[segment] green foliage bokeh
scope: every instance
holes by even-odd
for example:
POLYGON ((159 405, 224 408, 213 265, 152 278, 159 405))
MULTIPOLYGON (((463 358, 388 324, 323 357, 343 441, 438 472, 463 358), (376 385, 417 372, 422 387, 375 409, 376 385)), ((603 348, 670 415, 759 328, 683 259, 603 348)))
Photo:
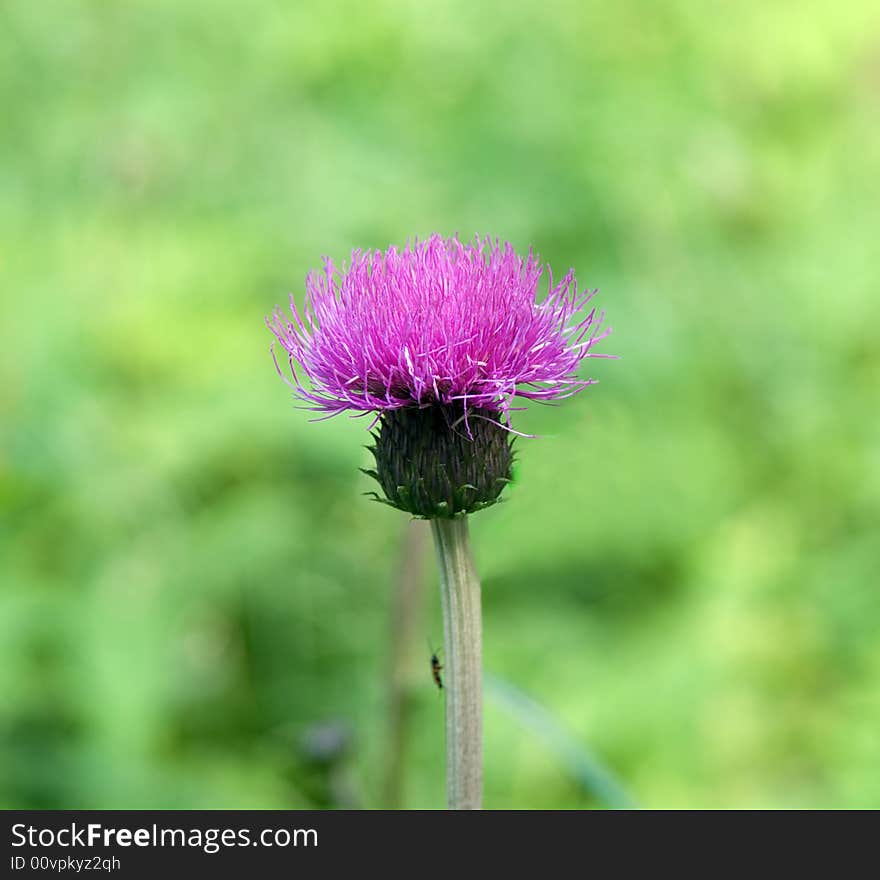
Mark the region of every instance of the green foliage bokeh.
MULTIPOLYGON (((497 235, 596 286, 615 332, 603 347, 622 359, 588 364, 601 384, 555 408, 532 406, 517 426, 543 439, 520 441, 517 479, 504 504, 473 517, 472 534, 484 582, 485 666, 530 693, 614 772, 641 804, 660 807, 863 807, 880 805, 880 493, 878 232, 880 217, 880 15, 874 2, 701 4, 692 2, 340 3, 7 0, 0 9, 0 699, 0 807, 275 808, 332 805, 326 785, 364 806, 381 806, 389 600, 407 517, 365 499, 366 422, 340 418, 312 425, 275 374, 263 319, 327 253, 341 262, 352 247, 381 247, 431 232, 497 235), (303 739, 316 724, 351 739, 335 783, 304 756, 303 739)), ((541 742, 489 702, 486 717, 487 807, 582 807, 596 805, 541 742)), ((416 705, 406 757, 405 805, 443 805, 442 704, 432 686, 424 640, 441 640, 433 576, 411 673, 416 705)))

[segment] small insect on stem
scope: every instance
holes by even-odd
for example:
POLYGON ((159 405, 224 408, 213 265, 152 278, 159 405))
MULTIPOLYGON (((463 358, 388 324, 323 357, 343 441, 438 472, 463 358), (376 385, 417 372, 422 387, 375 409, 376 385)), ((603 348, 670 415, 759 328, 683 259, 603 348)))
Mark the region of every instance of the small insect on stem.
POLYGON ((437 652, 431 648, 431 658, 430 660, 432 676, 437 688, 441 690, 443 689, 443 682, 440 674, 444 667, 440 662, 437 652))

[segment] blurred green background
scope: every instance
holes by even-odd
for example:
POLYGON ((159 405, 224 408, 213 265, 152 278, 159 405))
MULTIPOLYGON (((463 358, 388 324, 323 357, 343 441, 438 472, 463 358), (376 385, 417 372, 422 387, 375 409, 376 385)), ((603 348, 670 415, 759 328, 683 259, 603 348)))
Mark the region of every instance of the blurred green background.
MULTIPOLYGON (((4 0, 0 8, 0 513, 0 803, 3 807, 188 808, 381 807, 387 779, 390 604, 407 532, 406 516, 367 500, 365 421, 309 423, 273 370, 263 318, 328 253, 341 262, 353 247, 382 247, 433 231, 495 234, 596 286, 615 332, 602 348, 622 358, 588 364, 601 384, 557 408, 532 406, 517 425, 544 438, 520 443, 519 479, 505 503, 473 518, 472 533, 483 580, 486 670, 525 691, 645 807, 880 807, 880 290, 880 10, 875 2, 782 2, 305 2, 4 0)), ((598 807, 604 798, 580 783, 559 749, 490 697, 486 717, 487 807, 598 807)), ((432 558, 425 557, 424 616, 415 617, 402 680, 412 708, 400 770, 405 807, 444 805, 442 703, 430 679, 428 643, 442 640, 432 558)))

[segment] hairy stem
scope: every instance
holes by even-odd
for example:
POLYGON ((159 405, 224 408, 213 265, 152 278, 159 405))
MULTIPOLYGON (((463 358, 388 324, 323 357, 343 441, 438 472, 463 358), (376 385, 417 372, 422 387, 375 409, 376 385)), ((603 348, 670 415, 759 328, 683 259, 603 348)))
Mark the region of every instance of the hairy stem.
POLYGON ((449 809, 480 809, 482 805, 482 692, 481 683, 482 646, 480 585, 471 553, 467 520, 465 515, 451 519, 435 519, 431 521, 440 573, 444 634, 444 680, 446 703, 447 799, 449 809))

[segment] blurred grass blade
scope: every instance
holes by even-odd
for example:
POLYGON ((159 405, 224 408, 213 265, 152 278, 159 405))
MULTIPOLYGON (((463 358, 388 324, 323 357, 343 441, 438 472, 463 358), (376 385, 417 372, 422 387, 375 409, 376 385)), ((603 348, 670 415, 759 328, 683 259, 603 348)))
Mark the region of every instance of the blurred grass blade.
POLYGON ((637 809, 638 805, 613 773, 578 740, 561 725, 549 711, 512 683, 487 673, 484 677, 484 685, 487 696, 517 719, 524 726, 540 737, 583 787, 604 806, 613 809, 637 809))

